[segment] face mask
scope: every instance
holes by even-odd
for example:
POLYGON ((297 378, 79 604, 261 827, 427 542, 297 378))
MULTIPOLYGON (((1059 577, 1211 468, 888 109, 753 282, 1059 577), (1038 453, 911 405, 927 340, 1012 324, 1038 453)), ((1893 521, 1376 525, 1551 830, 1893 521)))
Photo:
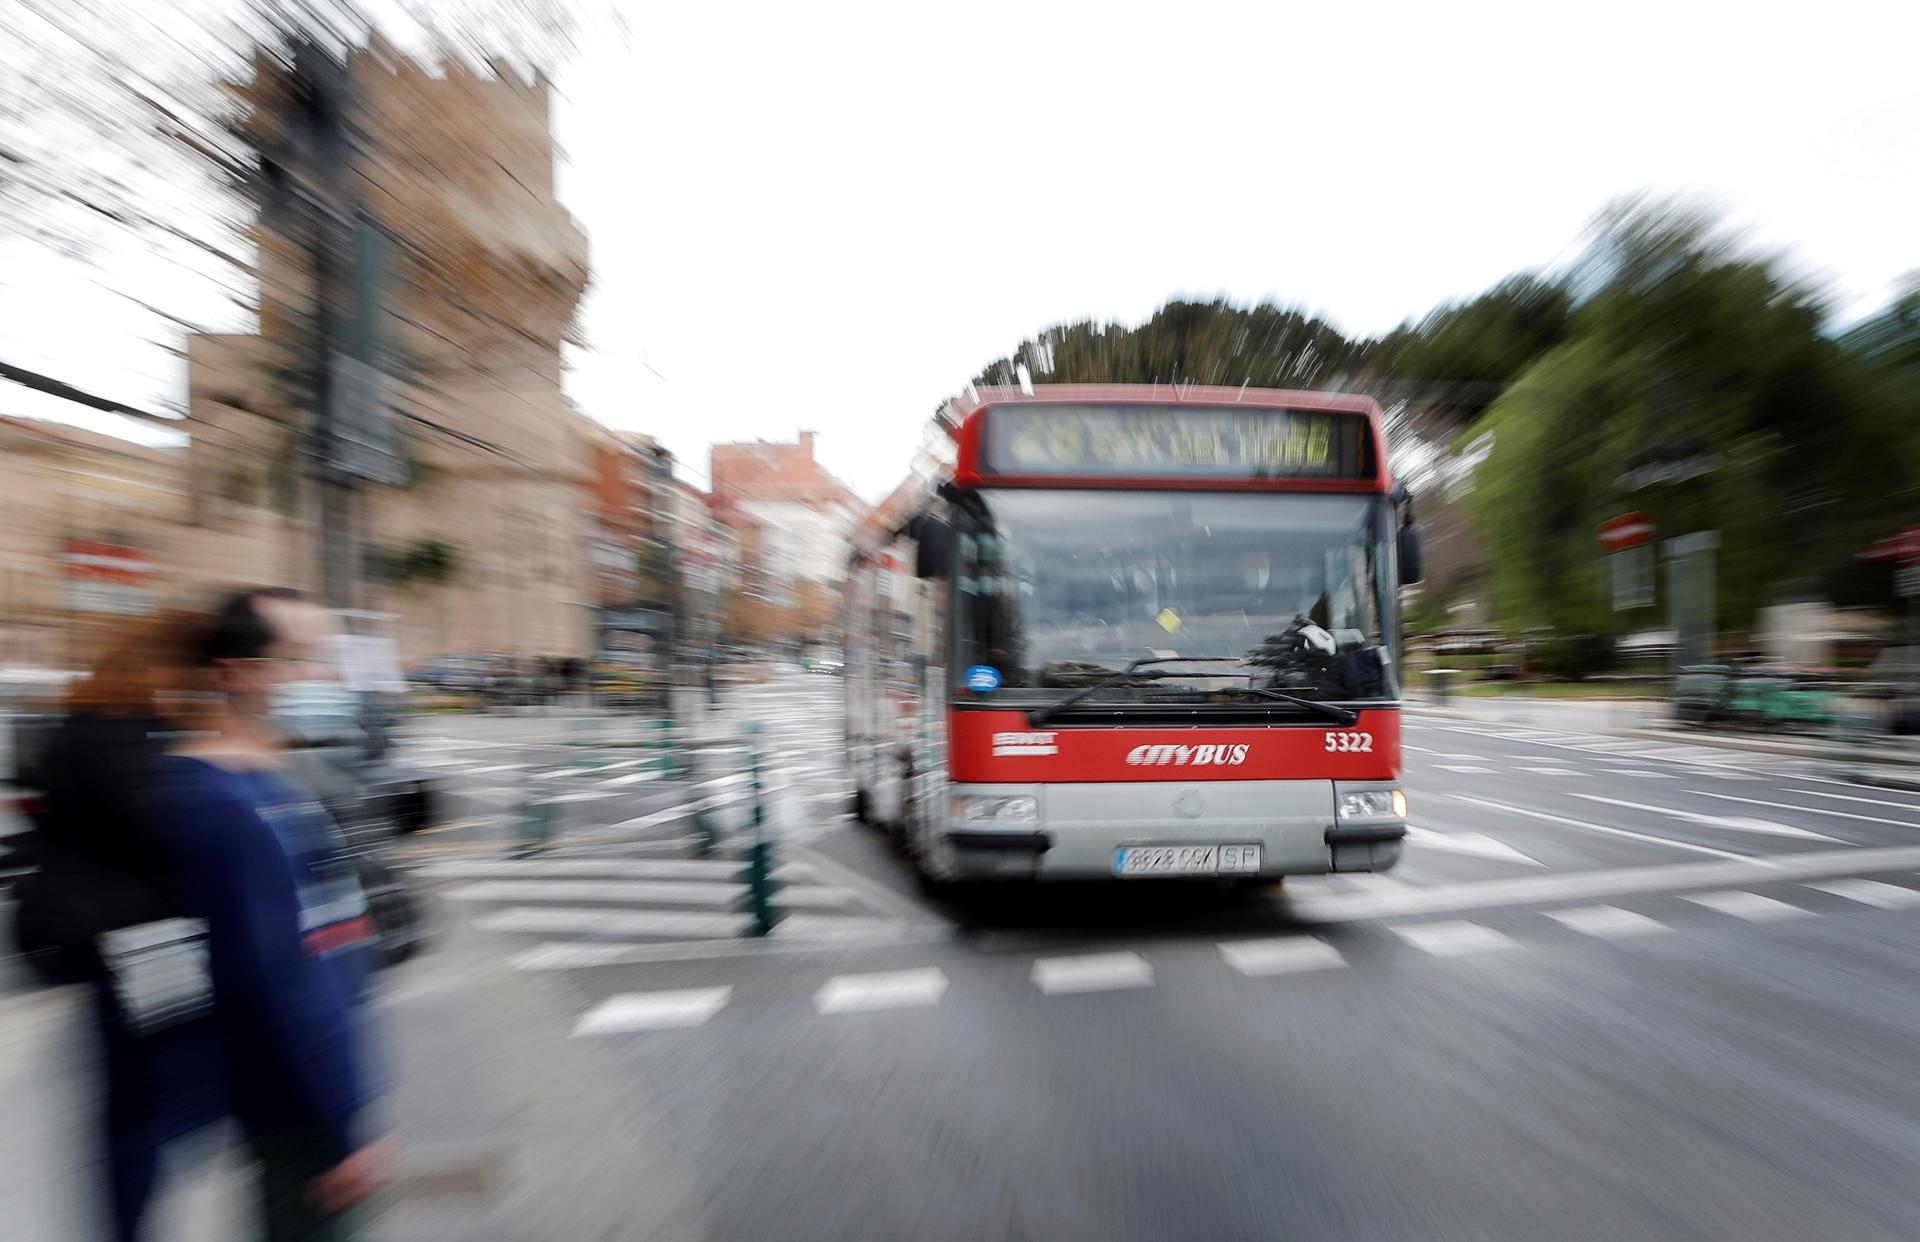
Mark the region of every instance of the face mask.
POLYGON ((267 706, 268 718, 288 740, 301 744, 319 744, 350 740, 358 732, 360 705, 353 691, 338 681, 298 681, 275 686, 269 693, 267 706))

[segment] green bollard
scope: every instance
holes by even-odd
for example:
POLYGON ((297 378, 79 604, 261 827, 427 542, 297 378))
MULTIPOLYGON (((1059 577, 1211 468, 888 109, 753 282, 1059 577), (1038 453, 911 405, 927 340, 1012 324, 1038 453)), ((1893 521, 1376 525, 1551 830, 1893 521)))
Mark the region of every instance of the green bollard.
POLYGON ((765 822, 758 737, 760 730, 758 721, 748 721, 746 728, 748 739, 748 754, 750 801, 750 822, 756 833, 756 839, 761 835, 765 822))
POLYGON ((599 743, 597 721, 588 717, 577 717, 569 722, 569 732, 573 735, 568 738, 567 745, 573 750, 568 759, 568 767, 581 768, 595 766, 604 762, 604 756, 598 749, 599 743))
POLYGON ((747 884, 747 892, 736 908, 750 914, 753 919, 746 934, 756 937, 768 936, 785 915, 774 903, 774 896, 780 886, 772 875, 774 864, 772 842, 762 839, 756 841, 749 847, 746 867, 739 878, 747 884))
POLYGON ((671 717, 663 717, 655 722, 655 736, 647 745, 649 750, 649 769, 660 779, 675 779, 683 774, 683 768, 675 749, 673 739, 674 726, 671 717))
POLYGON ((520 839, 514 856, 525 858, 533 856, 544 850, 553 837, 555 805, 550 798, 535 796, 528 799, 521 808, 520 825, 520 839))

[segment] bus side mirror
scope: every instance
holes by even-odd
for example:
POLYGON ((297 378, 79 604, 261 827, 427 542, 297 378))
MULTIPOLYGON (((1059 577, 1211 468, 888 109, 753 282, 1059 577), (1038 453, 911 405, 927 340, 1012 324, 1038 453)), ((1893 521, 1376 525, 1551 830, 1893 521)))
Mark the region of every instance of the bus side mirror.
POLYGON ((951 571, 953 534, 951 526, 938 517, 924 516, 917 521, 913 534, 916 541, 915 575, 920 579, 946 579, 951 571))
POLYGON ((1405 586, 1420 583, 1423 578, 1422 552, 1419 531, 1409 522, 1398 527, 1397 557, 1400 583, 1405 586))

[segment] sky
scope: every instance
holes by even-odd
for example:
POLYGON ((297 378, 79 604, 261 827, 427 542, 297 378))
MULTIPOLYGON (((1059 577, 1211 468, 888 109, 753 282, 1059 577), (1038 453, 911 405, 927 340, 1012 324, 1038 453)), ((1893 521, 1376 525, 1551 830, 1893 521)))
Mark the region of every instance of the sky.
MULTIPOLYGON (((710 441, 816 433, 824 464, 872 499, 900 480, 936 403, 1041 327, 1083 317, 1137 323, 1172 296, 1267 298, 1322 314, 1349 333, 1376 333, 1521 270, 1567 262, 1596 211, 1623 193, 1691 194, 1719 207, 1756 246, 1779 250, 1830 290, 1840 319, 1871 313, 1920 259, 1913 204, 1920 200, 1920 5, 1904 2, 1780 6, 1670 3, 1546 4, 986 3, 960 5, 621 5, 628 38, 596 38, 559 77, 560 194, 590 236, 595 279, 582 315, 591 348, 570 357, 569 393, 594 418, 658 434, 702 483, 710 441)), ((71 362, 79 346, 49 338, 48 316, 17 304, 0 316, 8 353, 71 362)), ((179 379, 172 361, 106 345, 115 396, 179 379)))
POLYGON ((1592 215, 1618 194, 1687 192, 1718 205, 1759 246, 1781 249, 1833 289, 1839 315, 1858 316, 1886 303, 1892 280, 1920 265, 1920 78, 1911 69, 1920 5, 1727 6, 1672 4, 1548 5, 1043 4, 875 7, 781 6, 746 19, 728 6, 667 5, 632 14, 630 47, 585 58, 565 78, 557 128, 568 158, 561 192, 591 234, 596 274, 583 317, 595 354, 577 360, 572 391, 596 417, 658 432, 682 459, 703 468, 707 440, 817 432, 824 462, 870 498, 898 482, 937 402, 1044 325, 1085 316, 1137 323, 1175 294, 1271 299, 1319 312, 1350 333, 1377 333, 1520 269, 1567 261, 1592 215))

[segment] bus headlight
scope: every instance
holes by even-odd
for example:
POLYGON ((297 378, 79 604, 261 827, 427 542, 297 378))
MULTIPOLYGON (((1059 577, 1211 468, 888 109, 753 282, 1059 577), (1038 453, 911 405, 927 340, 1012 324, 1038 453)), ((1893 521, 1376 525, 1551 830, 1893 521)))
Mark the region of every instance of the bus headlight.
POLYGON ((1338 817, 1343 820, 1354 819, 1405 818, 1407 813, 1407 800, 1404 792, 1398 789, 1349 791, 1340 793, 1338 799, 1338 817))
POLYGON ((1030 796, 956 795, 953 800, 953 818, 970 823, 1026 824, 1035 822, 1038 817, 1037 798, 1030 796))

